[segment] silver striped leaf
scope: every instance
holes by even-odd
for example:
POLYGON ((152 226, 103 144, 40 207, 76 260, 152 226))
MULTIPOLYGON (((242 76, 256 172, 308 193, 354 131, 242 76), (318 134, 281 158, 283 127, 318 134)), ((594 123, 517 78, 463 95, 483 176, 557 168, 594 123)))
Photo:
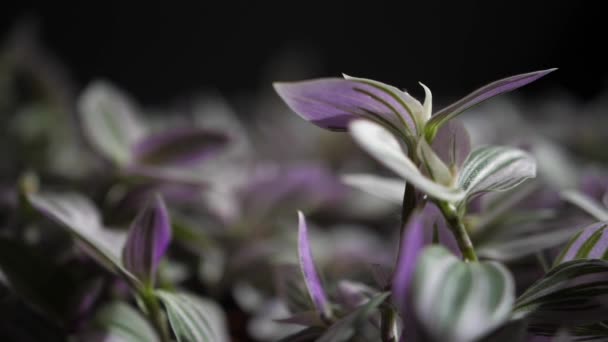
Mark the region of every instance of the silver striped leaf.
POLYGON ((173 293, 160 290, 156 292, 157 297, 162 301, 166 309, 170 324, 178 342, 229 342, 229 335, 227 329, 225 316, 221 308, 213 301, 189 294, 185 293, 173 293))
POLYGON ((554 267, 564 262, 579 259, 599 259, 608 260, 608 221, 605 221, 592 224, 584 228, 573 236, 555 260, 554 267))
POLYGON ((528 179, 536 177, 536 164, 534 158, 529 154, 519 149, 501 146, 485 146, 476 149, 468 156, 459 172, 458 182, 459 188, 463 189, 466 193, 466 197, 470 199, 478 194, 491 191, 505 191, 513 188, 528 179))
POLYGON ((414 308, 418 319, 426 331, 430 335, 437 341, 465 342, 477 340, 497 328, 510 319, 515 289, 512 277, 505 267, 498 263, 492 262, 463 262, 444 248, 440 246, 433 246, 426 249, 421 256, 418 263, 414 279, 413 288, 414 308))

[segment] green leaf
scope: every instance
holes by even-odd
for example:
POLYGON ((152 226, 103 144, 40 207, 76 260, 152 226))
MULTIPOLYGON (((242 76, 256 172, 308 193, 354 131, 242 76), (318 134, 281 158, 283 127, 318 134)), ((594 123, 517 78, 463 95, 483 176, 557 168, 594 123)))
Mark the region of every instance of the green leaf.
POLYGON ((100 309, 96 315, 92 323, 93 327, 86 334, 103 334, 107 340, 117 340, 127 342, 150 342, 159 341, 159 338, 151 325, 139 312, 124 302, 115 301, 107 304, 100 309))
POLYGON ((32 206, 42 214, 68 230, 77 240, 85 252, 106 268, 121 275, 133 285, 140 283, 129 271, 125 269, 120 260, 120 254, 126 239, 126 233, 112 231, 104 228, 97 210, 92 202, 84 196, 74 193, 48 193, 33 193, 28 195, 28 199, 32 206))
POLYGON ((143 127, 136 118, 136 109, 127 96, 106 82, 96 81, 87 87, 79 99, 78 109, 85 136, 97 151, 110 160, 121 166, 128 164, 132 158, 131 146, 145 135, 143 127))
POLYGON ((460 188, 466 192, 466 196, 470 198, 480 193, 492 191, 506 191, 518 185, 527 179, 536 177, 536 164, 532 156, 521 150, 513 148, 500 146, 485 146, 475 150, 467 157, 459 173, 459 178, 458 183, 460 188))
POLYGON ((427 332, 439 341, 473 341, 491 332, 509 319, 514 299, 514 282, 509 272, 500 264, 492 262, 464 262, 460 260, 443 247, 434 246, 425 249, 419 260, 415 274, 413 288, 414 308, 418 319, 427 332))
POLYGON ((589 324, 608 319, 608 261, 595 259, 590 260, 580 259, 565 262, 552 269, 545 276, 530 287, 517 299, 514 310, 515 317, 527 316, 533 325, 556 328, 564 324, 571 326, 589 324))
POLYGON ((402 204, 406 182, 400 179, 396 178, 381 177, 369 174, 348 174, 342 176, 341 181, 352 187, 374 196, 381 198, 396 204, 402 204))
POLYGON ((227 329, 225 316, 221 308, 213 301, 199 297, 186 293, 173 293, 160 290, 155 293, 163 303, 166 309, 172 329, 179 342, 190 342, 194 341, 209 342, 229 342, 229 335, 227 329))
POLYGON ((451 202, 457 202, 461 200, 465 197, 465 193, 461 190, 454 187, 448 187, 437 183, 427 177, 420 172, 417 167, 405 154, 397 139, 386 129, 377 123, 365 120, 353 120, 349 126, 351 134, 360 146, 384 165, 402 177, 409 183, 415 187, 420 191, 425 193, 434 198, 451 202))
POLYGON ((344 317, 337 321, 331 326, 328 329, 323 335, 316 340, 316 342, 335 342, 350 341, 353 336, 356 336, 357 332, 360 331, 365 324, 367 320, 386 299, 391 293, 382 293, 369 300, 368 302, 354 310, 344 317))

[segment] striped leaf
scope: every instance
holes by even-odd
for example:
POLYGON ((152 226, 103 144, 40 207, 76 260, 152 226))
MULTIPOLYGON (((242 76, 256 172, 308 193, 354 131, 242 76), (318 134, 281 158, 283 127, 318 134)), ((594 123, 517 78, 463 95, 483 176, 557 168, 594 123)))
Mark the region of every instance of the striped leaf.
POLYGON ((78 108, 81 122, 86 137, 91 145, 104 157, 119 165, 124 165, 130 162, 132 157, 131 149, 133 144, 145 135, 143 125, 139 123, 136 117, 136 109, 127 96, 106 82, 96 81, 87 87, 79 99, 78 108))
POLYGON ((135 342, 151 342, 160 341, 155 331, 148 321, 135 309, 123 302, 116 301, 107 304, 100 309, 94 318, 92 323, 92 327, 84 333, 80 340, 87 341, 112 341, 135 342))
POLYGON ((305 217, 302 212, 298 212, 299 223, 298 236, 298 257, 300 267, 308 293, 317 312, 322 320, 329 320, 332 314, 331 307, 317 271, 313 259, 308 236, 308 230, 305 217))
POLYGON ((346 130, 350 121, 359 118, 365 118, 379 122, 391 129, 410 135, 416 135, 416 127, 412 112, 412 102, 417 101, 407 94, 394 87, 375 81, 360 79, 325 78, 296 82, 280 83, 274 83, 274 88, 278 94, 292 110, 306 120, 316 125, 326 129, 342 131, 346 130))
POLYGON ((513 148, 500 146, 486 146, 474 150, 466 159, 460 172, 458 181, 459 187, 465 191, 468 198, 484 192, 493 191, 503 191, 511 189, 529 178, 536 177, 536 164, 532 156, 521 150, 513 148))
POLYGON ((608 260, 608 230, 606 229, 608 226, 608 221, 595 223, 584 228, 573 236, 555 260, 554 265, 558 265, 564 262, 579 259, 599 259, 608 260))
POLYGON ((229 336, 226 325, 226 320, 222 309, 213 301, 185 293, 174 293, 160 290, 155 293, 164 304, 169 320, 172 329, 178 341, 179 342, 229 342, 229 336))
POLYGON ((433 137, 438 128, 451 119, 470 108, 486 100, 498 95, 514 90, 530 83, 557 69, 547 69, 513 76, 496 81, 489 84, 474 91, 463 98, 435 113, 428 123, 425 129, 427 136, 433 137))
POLYGON ((396 204, 402 204, 406 184, 403 180, 396 178, 381 177, 368 174, 348 174, 342 176, 342 180, 345 184, 358 189, 364 192, 386 200, 396 204))
POLYGON ((389 131, 379 124, 365 120, 355 120, 349 126, 351 134, 360 146, 384 165, 402 177, 420 191, 425 193, 434 198, 451 202, 456 202, 462 200, 466 194, 463 191, 454 187, 448 187, 437 183, 430 179, 419 171, 417 166, 405 155, 398 141, 389 131))
POLYGON ((119 256, 126 240, 126 235, 121 232, 117 232, 104 228, 97 210, 92 202, 84 196, 74 193, 48 193, 33 193, 28 195, 28 199, 31 205, 42 214, 69 231, 86 253, 106 268, 121 275, 130 283, 135 285, 140 283, 135 276, 124 267, 119 256))
POLYGON ((426 249, 420 257, 414 279, 413 289, 414 307, 418 319, 429 335, 433 336, 438 341, 473 341, 491 332, 509 319, 514 299, 514 282, 508 271, 500 264, 492 262, 463 262, 441 246, 434 246, 426 249))
POLYGON ((527 316, 534 327, 547 329, 559 327, 564 324, 571 326, 589 324, 608 319, 608 261, 596 259, 578 259, 561 263, 550 271, 542 278, 525 291, 517 300, 514 311, 515 317, 527 316))

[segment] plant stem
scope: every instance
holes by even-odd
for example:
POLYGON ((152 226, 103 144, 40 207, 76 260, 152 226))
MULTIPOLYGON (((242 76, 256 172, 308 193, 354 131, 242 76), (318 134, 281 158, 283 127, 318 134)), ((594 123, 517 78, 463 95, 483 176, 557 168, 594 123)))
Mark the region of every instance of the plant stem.
POLYGON ((457 241, 460 250, 463 256, 464 260, 470 262, 478 260, 477 256, 464 224, 457 213, 456 209, 452 205, 442 201, 437 201, 437 205, 441 211, 457 241))
POLYGON ((381 309, 381 340, 384 342, 397 342, 397 337, 396 333, 397 320, 396 313, 394 309, 388 305, 385 305, 385 307, 381 309))
POLYGON ((170 342, 169 332, 166 320, 161 309, 160 304, 157 297, 155 296, 153 291, 145 289, 141 293, 141 297, 146 308, 148 316, 160 337, 161 342, 170 342))

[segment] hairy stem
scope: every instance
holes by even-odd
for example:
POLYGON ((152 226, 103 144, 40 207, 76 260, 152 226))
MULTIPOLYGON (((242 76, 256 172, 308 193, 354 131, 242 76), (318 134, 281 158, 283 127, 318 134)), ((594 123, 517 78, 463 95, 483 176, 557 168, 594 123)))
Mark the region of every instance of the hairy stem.
POLYGON ((157 297, 154 295, 153 291, 145 290, 141 292, 141 297, 146 308, 148 317, 156 330, 160 337, 161 342, 170 342, 169 332, 166 320, 164 316, 157 297))
POLYGON ((465 261, 477 261, 478 259, 471 241, 468 234, 465 226, 457 212, 456 208, 446 202, 438 201, 437 205, 441 211, 457 241, 460 250, 463 256, 465 261))

